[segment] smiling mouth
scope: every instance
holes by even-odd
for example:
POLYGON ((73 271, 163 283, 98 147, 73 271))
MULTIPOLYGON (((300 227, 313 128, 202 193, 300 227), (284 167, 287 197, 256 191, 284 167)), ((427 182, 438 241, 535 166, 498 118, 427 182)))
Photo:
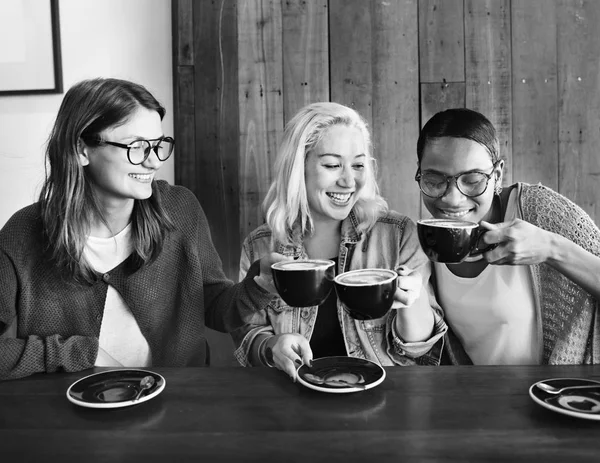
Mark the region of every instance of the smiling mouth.
POLYGON ((345 194, 337 193, 329 193, 328 191, 327 195, 332 201, 334 204, 344 206, 342 205, 346 205, 349 203, 352 196, 352 193, 343 193, 345 194))
POLYGON ((471 209, 469 209, 461 211, 449 211, 441 209, 438 209, 441 213, 444 216, 450 218, 461 218, 465 216, 471 212, 471 209))
POLYGON ((148 182, 152 181, 153 175, 151 174, 129 174, 130 177, 136 180, 143 182, 148 182))

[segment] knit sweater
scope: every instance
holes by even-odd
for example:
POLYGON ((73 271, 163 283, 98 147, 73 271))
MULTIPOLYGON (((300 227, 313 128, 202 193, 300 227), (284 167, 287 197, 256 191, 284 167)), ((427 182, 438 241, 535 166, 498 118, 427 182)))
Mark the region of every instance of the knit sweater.
MULTIPOLYGON (((540 308, 538 320, 542 328, 542 364, 591 364, 600 363, 600 321, 598 315, 599 301, 548 264, 529 265, 534 296, 540 308)), ((517 217, 538 227, 565 237, 596 256, 600 256, 600 231, 591 218, 578 206, 563 196, 544 186, 517 183, 517 217)), ((444 361, 455 364, 472 364, 471 360, 450 327, 446 339, 444 361)))
POLYGON ((65 277, 46 257, 39 202, 24 208, 12 216, 0 232, 0 333, 5 333, 0 339, 0 379, 23 377, 37 372, 76 371, 93 367, 98 353, 98 341, 108 285, 112 285, 120 294, 130 309, 150 347, 154 366, 201 366, 207 363, 207 348, 204 336, 205 326, 227 333, 241 326, 240 311, 265 307, 272 298, 254 284, 253 277, 257 271, 250 272, 247 279, 235 285, 224 274, 221 261, 213 245, 207 220, 195 196, 185 188, 157 180, 154 194, 160 195, 161 200, 176 228, 167 235, 161 254, 152 264, 133 270, 130 257, 112 270, 102 275, 92 284, 82 284, 65 277), (16 330, 16 337, 6 333, 11 324, 16 330))

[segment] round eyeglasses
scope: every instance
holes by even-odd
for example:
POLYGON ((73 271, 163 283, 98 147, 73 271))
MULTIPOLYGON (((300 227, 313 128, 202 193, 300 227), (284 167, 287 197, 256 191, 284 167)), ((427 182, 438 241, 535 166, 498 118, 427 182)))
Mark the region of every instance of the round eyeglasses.
POLYGON ((130 163, 134 165, 142 164, 148 157, 153 150, 160 161, 166 161, 171 155, 174 149, 175 140, 171 137, 161 137, 161 138, 149 140, 136 140, 128 144, 124 144, 120 143, 103 140, 96 140, 101 144, 105 144, 118 147, 123 149, 127 149, 127 156, 130 163))
POLYGON ((442 174, 429 172, 422 173, 418 168, 415 178, 419 185, 420 190, 428 197, 437 198, 443 197, 446 193, 452 180, 454 180, 459 191, 464 195, 471 198, 482 195, 486 190, 490 179, 498 163, 497 161, 493 166, 492 170, 489 174, 477 171, 460 173, 454 176, 447 176, 442 174))

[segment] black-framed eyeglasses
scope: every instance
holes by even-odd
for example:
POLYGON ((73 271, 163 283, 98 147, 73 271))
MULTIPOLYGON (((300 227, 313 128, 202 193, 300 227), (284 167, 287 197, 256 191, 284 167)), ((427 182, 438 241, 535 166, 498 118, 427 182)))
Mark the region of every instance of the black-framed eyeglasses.
POLYGON ((148 157, 153 150, 155 152, 159 160, 166 161, 171 155, 174 149, 175 140, 171 137, 160 137, 162 138, 147 140, 136 140, 128 144, 124 144, 105 140, 95 140, 101 144, 105 144, 125 149, 127 149, 127 156, 130 163, 134 165, 142 164, 148 157), (154 144, 151 142, 157 142, 154 144))
POLYGON ((442 174, 429 172, 422 173, 419 168, 414 178, 418 182, 420 190, 428 197, 437 198, 443 197, 446 193, 452 180, 454 180, 459 191, 464 195, 471 198, 482 195, 486 190, 489 182, 499 162, 498 160, 493 166, 492 170, 489 174, 477 171, 471 172, 466 172, 452 176, 447 176, 442 174))

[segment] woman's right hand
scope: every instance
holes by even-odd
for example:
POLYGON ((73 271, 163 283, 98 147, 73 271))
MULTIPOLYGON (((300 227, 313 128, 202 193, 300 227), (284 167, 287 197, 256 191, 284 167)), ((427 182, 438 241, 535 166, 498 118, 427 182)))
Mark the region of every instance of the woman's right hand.
POLYGON ((267 340, 265 350, 270 349, 272 354, 266 356, 270 359, 272 356, 272 361, 275 367, 285 372, 295 383, 297 379, 297 367, 303 364, 310 366, 312 362, 313 356, 308 340, 300 334, 294 333, 281 334, 276 335, 267 340))

